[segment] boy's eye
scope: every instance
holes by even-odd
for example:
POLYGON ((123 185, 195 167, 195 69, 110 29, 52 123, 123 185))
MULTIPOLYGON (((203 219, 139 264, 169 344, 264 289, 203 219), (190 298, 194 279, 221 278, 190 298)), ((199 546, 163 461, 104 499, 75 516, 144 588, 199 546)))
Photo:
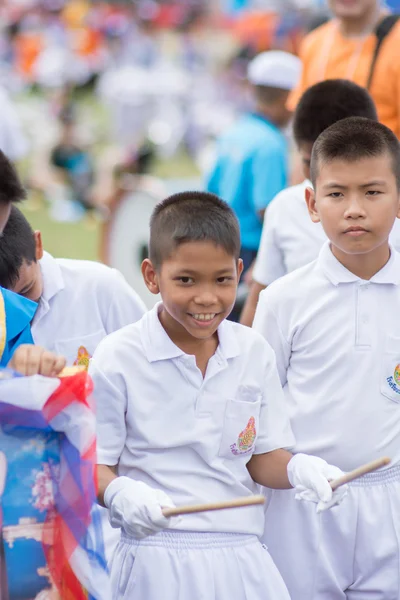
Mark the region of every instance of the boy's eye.
POLYGON ((193 283, 193 279, 191 277, 185 276, 181 276, 183 277, 178 277, 177 280, 184 284, 186 284, 193 283))
POLYGON ((221 276, 223 277, 218 277, 217 280, 218 283, 225 283, 229 282, 233 280, 233 277, 229 276, 221 276))
POLYGON ((340 192, 333 192, 328 195, 333 198, 338 198, 342 196, 342 193, 340 192))
POLYGON ((367 195, 374 196, 380 195, 381 193, 380 191, 376 190, 368 190, 367 193, 367 195))

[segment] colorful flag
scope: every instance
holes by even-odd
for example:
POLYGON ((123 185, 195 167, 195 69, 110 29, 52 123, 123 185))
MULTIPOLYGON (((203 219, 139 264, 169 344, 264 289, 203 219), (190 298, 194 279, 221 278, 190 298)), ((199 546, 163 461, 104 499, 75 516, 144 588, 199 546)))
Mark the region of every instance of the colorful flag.
POLYGON ((65 378, 23 377, 3 368, 0 372, 0 600, 54 600, 110 600, 111 596, 99 515, 96 506, 96 470, 95 416, 91 402, 91 381, 85 371, 65 378))

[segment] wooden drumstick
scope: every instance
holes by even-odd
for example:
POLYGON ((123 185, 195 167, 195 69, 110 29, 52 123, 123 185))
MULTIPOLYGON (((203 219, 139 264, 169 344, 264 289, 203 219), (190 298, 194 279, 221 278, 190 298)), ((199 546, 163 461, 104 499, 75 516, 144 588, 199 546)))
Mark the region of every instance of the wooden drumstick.
POLYGON ((264 496, 260 495, 257 495, 245 498, 238 498, 230 501, 195 505, 188 505, 172 508, 166 508, 162 509, 163 515, 167 517, 177 516, 187 514, 197 513, 220 510, 244 507, 248 506, 264 504, 265 500, 264 496))
POLYGON ((350 472, 343 475, 343 476, 331 481, 330 484, 333 491, 334 491, 339 487, 356 479, 366 474, 374 471, 391 463, 391 459, 387 457, 382 457, 384 458, 377 459, 358 468, 350 472))

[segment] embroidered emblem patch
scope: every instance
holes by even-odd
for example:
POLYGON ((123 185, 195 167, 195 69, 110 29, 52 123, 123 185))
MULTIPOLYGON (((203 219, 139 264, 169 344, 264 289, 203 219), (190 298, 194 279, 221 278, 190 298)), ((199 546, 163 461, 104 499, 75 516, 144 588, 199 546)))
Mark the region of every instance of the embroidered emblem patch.
POLYGON ((238 438, 237 443, 231 445, 230 447, 231 451, 234 455, 245 454, 249 452, 253 449, 257 433, 255 426, 255 418, 251 416, 246 427, 239 435, 238 438))
POLYGON ((395 367, 393 376, 391 376, 387 378, 387 382, 390 388, 398 394, 400 395, 400 364, 399 364, 395 367))
POLYGON ((87 350, 84 346, 80 346, 77 353, 77 357, 73 364, 75 366, 81 366, 85 367, 86 371, 87 369, 88 371, 89 363, 91 356, 87 350))

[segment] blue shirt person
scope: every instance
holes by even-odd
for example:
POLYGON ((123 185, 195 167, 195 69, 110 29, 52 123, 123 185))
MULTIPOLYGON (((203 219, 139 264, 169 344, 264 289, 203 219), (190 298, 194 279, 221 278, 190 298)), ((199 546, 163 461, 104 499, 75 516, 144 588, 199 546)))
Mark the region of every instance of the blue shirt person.
POLYGON ((37 309, 38 304, 4 288, 0 288, 0 367, 6 367, 11 359, 14 352, 21 344, 33 344, 33 340, 31 332, 31 322, 37 309))
POLYGON ((274 196, 286 186, 288 153, 286 140, 282 130, 289 122, 291 115, 286 106, 288 95, 297 83, 301 72, 301 63, 298 58, 288 53, 279 51, 268 51, 258 55, 249 63, 247 74, 255 105, 254 113, 244 115, 220 139, 217 145, 217 155, 215 163, 207 181, 207 190, 218 195, 232 207, 239 221, 242 241, 241 257, 246 271, 256 256, 261 237, 263 213, 274 196))
POLYGON ((240 223, 242 248, 256 252, 259 246, 262 228, 262 223, 260 216, 274 196, 287 185, 287 158, 288 152, 286 139, 282 132, 275 125, 260 114, 249 114, 243 116, 231 129, 222 136, 218 143, 217 158, 216 162, 208 180, 207 190, 223 198, 233 209, 240 223))

